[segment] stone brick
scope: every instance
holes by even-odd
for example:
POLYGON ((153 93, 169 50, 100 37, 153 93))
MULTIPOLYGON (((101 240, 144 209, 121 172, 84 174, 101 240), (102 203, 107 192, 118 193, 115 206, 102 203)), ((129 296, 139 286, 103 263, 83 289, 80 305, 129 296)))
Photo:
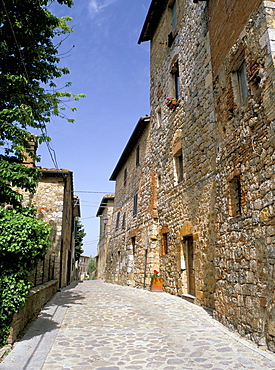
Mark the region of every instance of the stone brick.
POLYGON ((160 270, 163 277, 165 291, 182 296, 193 295, 195 302, 213 309, 215 317, 229 327, 250 336, 254 340, 266 339, 269 348, 275 348, 274 337, 274 315, 266 316, 265 309, 269 312, 275 288, 273 251, 274 247, 274 167, 275 77, 273 44, 274 40, 275 18, 274 2, 258 0, 230 0, 225 3, 212 0, 196 4, 186 0, 177 2, 177 26, 172 30, 168 3, 160 14, 150 7, 150 15, 140 37, 140 42, 151 40, 150 59, 151 63, 150 90, 151 118, 150 123, 133 144, 116 177, 115 209, 107 265, 109 281, 136 286, 148 286, 148 274, 154 269, 160 270), (177 105, 171 109, 165 104, 165 97, 176 95, 175 71, 179 74, 180 90, 177 105), (115 229, 117 211, 127 212, 127 229, 115 229), (138 144, 141 148, 142 160, 140 168, 135 167, 135 149, 138 144), (132 218, 133 196, 138 192, 138 217, 132 218), (129 168, 129 187, 123 186, 124 167, 129 168), (122 256, 133 255, 126 268, 120 264, 122 256), (261 319, 267 325, 258 325, 261 319))

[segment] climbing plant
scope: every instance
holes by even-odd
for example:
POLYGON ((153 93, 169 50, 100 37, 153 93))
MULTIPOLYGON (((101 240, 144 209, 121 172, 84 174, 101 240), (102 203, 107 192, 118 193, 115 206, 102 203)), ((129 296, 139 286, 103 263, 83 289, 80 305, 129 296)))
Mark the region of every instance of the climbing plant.
MULTIPOLYGON (((70 122, 74 121, 67 117, 65 110, 70 100, 79 100, 84 94, 75 95, 65 91, 71 83, 66 83, 65 90, 60 91, 56 84, 56 79, 70 72, 66 67, 59 68, 58 47, 72 30, 68 25, 69 17, 58 18, 51 13, 48 6, 55 2, 72 7, 73 0, 0 0, 0 345, 6 342, 12 317, 24 303, 30 287, 29 276, 37 261, 45 255, 49 246, 49 227, 43 222, 36 219, 35 209, 25 208, 21 204, 25 190, 34 194, 41 173, 35 168, 29 168, 23 165, 22 161, 26 155, 39 160, 31 151, 30 143, 34 132, 39 143, 51 141, 46 132, 46 126, 52 115, 63 117, 70 122)), ((76 109, 68 107, 72 112, 76 109)))

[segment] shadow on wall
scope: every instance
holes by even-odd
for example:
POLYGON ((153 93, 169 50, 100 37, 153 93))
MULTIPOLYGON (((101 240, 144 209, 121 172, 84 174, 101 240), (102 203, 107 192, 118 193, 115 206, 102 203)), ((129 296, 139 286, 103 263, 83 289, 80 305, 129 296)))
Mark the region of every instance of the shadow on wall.
POLYGON ((69 308, 72 303, 76 303, 76 300, 81 305, 81 301, 86 298, 84 296, 72 290, 79 282, 74 282, 56 294, 52 300, 48 302, 44 308, 38 316, 38 318, 31 323, 27 328, 27 331, 20 341, 27 341, 32 338, 38 336, 43 336, 60 328, 60 325, 68 308, 69 308))

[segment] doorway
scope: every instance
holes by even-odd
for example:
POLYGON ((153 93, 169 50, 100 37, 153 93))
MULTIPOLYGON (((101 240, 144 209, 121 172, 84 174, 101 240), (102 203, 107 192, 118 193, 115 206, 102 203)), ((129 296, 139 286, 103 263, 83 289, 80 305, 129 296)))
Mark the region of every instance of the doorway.
POLYGON ((195 296, 195 279, 194 258, 193 236, 188 236, 184 238, 184 243, 186 263, 187 284, 187 293, 193 296, 195 296))

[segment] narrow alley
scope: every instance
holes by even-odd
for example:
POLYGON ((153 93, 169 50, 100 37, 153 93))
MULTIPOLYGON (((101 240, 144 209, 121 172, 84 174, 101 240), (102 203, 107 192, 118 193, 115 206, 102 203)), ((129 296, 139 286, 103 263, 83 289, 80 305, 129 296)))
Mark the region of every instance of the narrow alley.
POLYGON ((227 369, 275 369, 275 354, 260 349, 254 344, 231 332, 215 320, 200 307, 192 304, 178 297, 163 293, 153 293, 145 290, 105 283, 101 281, 85 281, 81 283, 75 283, 59 292, 48 304, 35 322, 31 325, 22 339, 0 365, 0 370, 28 370, 91 369, 100 370, 145 369, 149 370, 198 369, 210 369, 214 370, 227 369))

